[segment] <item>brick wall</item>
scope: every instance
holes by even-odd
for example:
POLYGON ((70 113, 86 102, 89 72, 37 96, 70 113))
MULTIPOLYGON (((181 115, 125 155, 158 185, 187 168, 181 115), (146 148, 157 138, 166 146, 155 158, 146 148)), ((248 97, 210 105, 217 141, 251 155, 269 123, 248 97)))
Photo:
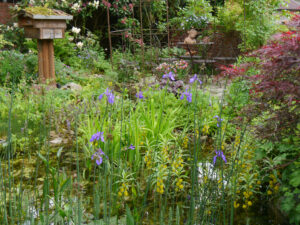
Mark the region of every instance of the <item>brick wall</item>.
POLYGON ((11 6, 14 4, 10 3, 1 3, 0 1, 0 24, 4 24, 10 21, 11 17, 9 10, 9 6, 11 6))

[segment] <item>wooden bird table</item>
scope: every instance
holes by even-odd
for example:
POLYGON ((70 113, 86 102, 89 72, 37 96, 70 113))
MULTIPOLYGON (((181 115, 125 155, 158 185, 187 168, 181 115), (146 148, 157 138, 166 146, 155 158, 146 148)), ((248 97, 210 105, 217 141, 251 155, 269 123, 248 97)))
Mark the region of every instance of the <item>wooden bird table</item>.
POLYGON ((62 11, 53 9, 45 9, 48 11, 43 11, 43 15, 34 11, 39 11, 31 8, 20 11, 18 16, 19 26, 24 28, 25 33, 25 37, 30 38, 37 39, 38 55, 38 64, 39 82, 41 83, 48 84, 52 86, 56 86, 55 76, 54 53, 53 39, 64 38, 64 35, 66 27, 66 21, 72 19, 73 17, 67 14, 62 11))

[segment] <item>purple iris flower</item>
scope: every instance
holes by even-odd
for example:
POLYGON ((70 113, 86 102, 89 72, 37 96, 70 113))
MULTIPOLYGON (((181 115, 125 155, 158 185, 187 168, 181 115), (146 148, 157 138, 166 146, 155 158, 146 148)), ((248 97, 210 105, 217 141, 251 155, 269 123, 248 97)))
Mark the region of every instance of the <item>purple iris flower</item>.
POLYGON ((196 74, 191 78, 190 79, 190 83, 194 83, 195 81, 199 81, 199 82, 201 86, 202 82, 197 76, 197 74, 196 74))
POLYGON ((173 81, 175 81, 174 75, 176 75, 172 72, 167 73, 169 74, 165 74, 161 77, 164 78, 168 78, 173 81))
POLYGON ((104 95, 104 93, 107 97, 109 103, 112 104, 114 103, 114 96, 112 92, 112 91, 107 88, 105 92, 100 95, 99 95, 98 99, 101 100, 102 100, 102 99, 104 95))
POLYGON ((131 144, 128 148, 129 149, 134 150, 135 148, 136 147, 131 144))
POLYGON ((227 162, 226 158, 224 154, 221 150, 218 151, 217 149, 215 152, 216 154, 213 159, 213 164, 215 165, 217 158, 217 157, 221 157, 226 164, 227 162))
POLYGON ((103 161, 103 155, 107 157, 105 158, 108 158, 102 150, 100 147, 91 157, 92 160, 96 159, 96 163, 97 165, 101 165, 103 161))
POLYGON ((144 98, 143 93, 141 90, 140 92, 136 94, 136 97, 140 99, 143 99, 144 98))
POLYGON ((188 89, 186 89, 186 91, 182 93, 180 99, 183 100, 186 95, 186 98, 188 102, 192 102, 192 93, 188 92, 188 89))
POLYGON ((216 118, 218 122, 217 123, 217 127, 220 127, 221 122, 224 120, 222 119, 217 115, 213 117, 216 118))
POLYGON ((91 140, 90 138, 90 142, 98 141, 100 138, 102 142, 106 142, 104 140, 104 134, 103 136, 104 132, 100 132, 100 131, 92 135, 91 140))

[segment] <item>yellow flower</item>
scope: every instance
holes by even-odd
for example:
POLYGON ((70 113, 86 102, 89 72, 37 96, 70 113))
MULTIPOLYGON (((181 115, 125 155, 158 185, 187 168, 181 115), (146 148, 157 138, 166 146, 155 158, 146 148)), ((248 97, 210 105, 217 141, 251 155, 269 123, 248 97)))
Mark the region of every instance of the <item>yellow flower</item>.
POLYGON ((268 195, 272 195, 272 191, 268 190, 267 193, 268 195))
POLYGON ((237 208, 241 205, 235 201, 234 202, 234 208, 237 208))
POLYGON ((120 197, 122 197, 122 194, 119 190, 118 195, 120 197))
POLYGON ((203 130, 202 128, 202 132, 205 134, 208 134, 209 132, 209 126, 208 125, 204 125, 203 130))
POLYGON ((246 209, 247 207, 247 205, 243 204, 243 208, 246 209))
POLYGON ((260 185, 261 183, 261 181, 257 181, 257 184, 260 185))
POLYGON ((250 201, 248 201, 248 206, 252 206, 252 202, 250 201))

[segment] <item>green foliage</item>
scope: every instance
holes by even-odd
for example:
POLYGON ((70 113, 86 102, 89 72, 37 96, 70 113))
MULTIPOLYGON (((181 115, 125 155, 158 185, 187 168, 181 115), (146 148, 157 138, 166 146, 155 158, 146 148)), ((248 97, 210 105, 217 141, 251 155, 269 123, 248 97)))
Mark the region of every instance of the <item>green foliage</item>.
POLYGON ((278 6, 281 0, 277 0, 267 1, 263 0, 251 1, 245 1, 245 5, 242 0, 229 0, 231 1, 226 1, 224 6, 218 8, 218 21, 219 25, 224 26, 226 31, 232 30, 236 30, 240 32, 243 43, 239 46, 243 51, 254 49, 264 44, 269 37, 277 30, 277 26, 275 22, 277 17, 274 13, 275 10, 278 6))
POLYGON ((10 42, 5 40, 3 34, 0 34, 0 49, 1 49, 6 46, 8 46, 12 47, 14 45, 10 42))
POLYGON ((183 28, 187 30, 189 30, 193 28, 196 29, 201 29, 207 26, 209 22, 212 22, 213 20, 212 12, 212 8, 210 4, 207 0, 188 0, 186 4, 186 7, 180 9, 177 16, 171 17, 170 22, 171 26, 174 26, 178 28, 183 28))
POLYGON ((8 24, 6 25, 4 24, 0 24, 0 49, 3 47, 6 47, 6 49, 11 49, 13 48, 18 50, 22 52, 24 52, 25 48, 24 44, 25 40, 24 33, 23 29, 16 27, 16 23, 12 24, 8 24), (5 46, 1 46, 1 45, 5 44, 5 46))
POLYGON ((25 55, 17 51, 12 50, 10 51, 1 51, 0 54, 0 83, 1 85, 5 85, 12 86, 10 85, 19 83, 22 78, 25 78, 25 80, 29 81, 36 78, 36 74, 37 70, 36 66, 37 62, 37 56, 33 55, 25 55))
POLYGON ((70 41, 72 37, 66 32, 65 34, 65 38, 61 39, 55 39, 54 42, 54 49, 55 57, 59 58, 62 62, 70 66, 76 67, 80 67, 80 65, 78 62, 76 47, 76 45, 71 41, 70 41))

